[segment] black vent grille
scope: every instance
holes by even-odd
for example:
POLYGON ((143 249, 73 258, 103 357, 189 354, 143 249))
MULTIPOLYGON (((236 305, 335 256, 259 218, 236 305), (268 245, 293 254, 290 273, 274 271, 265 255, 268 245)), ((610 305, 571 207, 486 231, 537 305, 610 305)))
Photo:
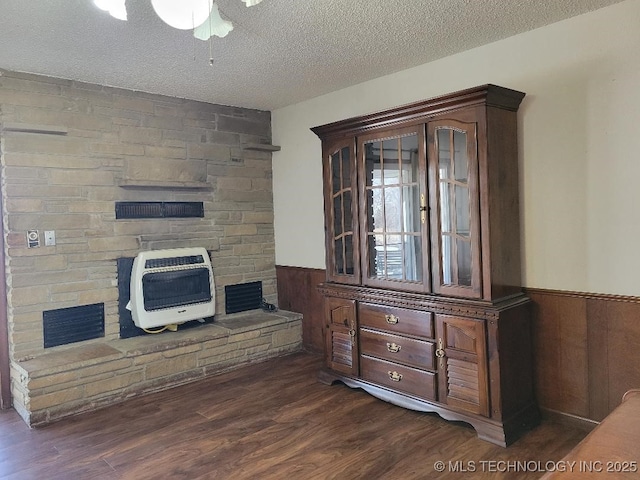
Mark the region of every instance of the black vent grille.
POLYGON ((97 338, 104 337, 104 302, 95 304, 44 311, 43 315, 44 347, 47 348, 97 338))
POLYGON ((227 314, 250 310, 256 309, 260 308, 262 299, 262 281, 257 281, 248 283, 225 286, 225 310, 227 314))
POLYGON ((200 264, 204 264, 204 259, 202 255, 197 255, 193 256, 167 257, 153 259, 149 259, 145 261, 145 268, 149 269, 158 268, 200 264))
POLYGON ((115 209, 116 219, 132 219, 155 218, 200 218, 204 217, 204 207, 203 202, 116 202, 115 209))

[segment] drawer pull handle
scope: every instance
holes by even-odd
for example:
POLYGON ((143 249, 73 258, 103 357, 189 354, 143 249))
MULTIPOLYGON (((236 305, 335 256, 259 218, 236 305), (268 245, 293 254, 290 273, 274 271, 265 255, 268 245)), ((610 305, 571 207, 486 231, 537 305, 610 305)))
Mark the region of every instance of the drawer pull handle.
POLYGON ((401 382, 403 375, 395 371, 388 371, 388 373, 390 380, 397 382, 401 382))
POLYGON ((387 343, 387 350, 391 353, 397 353, 401 350, 401 346, 394 343, 387 343))
POLYGON ((385 314, 385 319, 388 324, 392 324, 393 325, 398 323, 399 322, 399 318, 392 314, 387 314, 386 316, 385 314))

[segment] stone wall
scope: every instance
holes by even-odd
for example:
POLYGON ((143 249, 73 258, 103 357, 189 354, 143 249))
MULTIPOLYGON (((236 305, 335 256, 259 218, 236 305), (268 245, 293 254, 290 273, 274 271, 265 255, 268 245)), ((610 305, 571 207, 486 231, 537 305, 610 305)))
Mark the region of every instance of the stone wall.
POLYGON ((271 153, 246 146, 271 143, 270 113, 198 102, 45 77, 7 72, 0 72, 0 142, 7 278, 10 355, 13 363, 45 354, 43 346, 42 311, 105 302, 105 337, 89 343, 108 343, 119 337, 116 274, 116 257, 134 257, 139 250, 203 245, 211 253, 217 290, 217 315, 224 316, 224 285, 261 280, 266 298, 274 303, 276 296, 271 168, 271 153), (204 201, 205 218, 175 219, 115 220, 115 201, 204 201), (39 230, 41 247, 27 248, 26 231, 39 230), (57 245, 44 247, 43 231, 55 230, 57 245))

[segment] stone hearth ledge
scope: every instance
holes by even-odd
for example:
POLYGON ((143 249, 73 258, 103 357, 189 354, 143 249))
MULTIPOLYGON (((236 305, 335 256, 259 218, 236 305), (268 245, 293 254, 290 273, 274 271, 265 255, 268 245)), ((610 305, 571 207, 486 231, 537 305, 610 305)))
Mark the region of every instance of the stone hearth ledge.
POLYGON ((302 314, 287 311, 265 312, 259 310, 230 315, 212 323, 181 331, 135 337, 100 343, 85 344, 41 355, 35 358, 12 364, 12 391, 15 408, 28 425, 34 427, 44 425, 65 417, 97 409, 136 396, 170 388, 271 358, 299 351, 302 347, 302 314))

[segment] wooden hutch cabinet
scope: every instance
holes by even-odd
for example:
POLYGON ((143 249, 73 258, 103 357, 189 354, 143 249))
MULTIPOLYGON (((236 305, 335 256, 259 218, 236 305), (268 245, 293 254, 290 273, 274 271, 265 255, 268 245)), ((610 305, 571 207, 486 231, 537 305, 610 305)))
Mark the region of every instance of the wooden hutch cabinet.
POLYGON ((311 129, 322 139, 327 271, 326 282, 319 287, 325 299, 325 365, 319 378, 328 384, 338 380, 402 407, 439 414, 446 419, 468 422, 482 438, 505 447, 540 420, 534 400, 529 303, 521 288, 516 112, 525 94, 491 84, 408 105, 311 129))

